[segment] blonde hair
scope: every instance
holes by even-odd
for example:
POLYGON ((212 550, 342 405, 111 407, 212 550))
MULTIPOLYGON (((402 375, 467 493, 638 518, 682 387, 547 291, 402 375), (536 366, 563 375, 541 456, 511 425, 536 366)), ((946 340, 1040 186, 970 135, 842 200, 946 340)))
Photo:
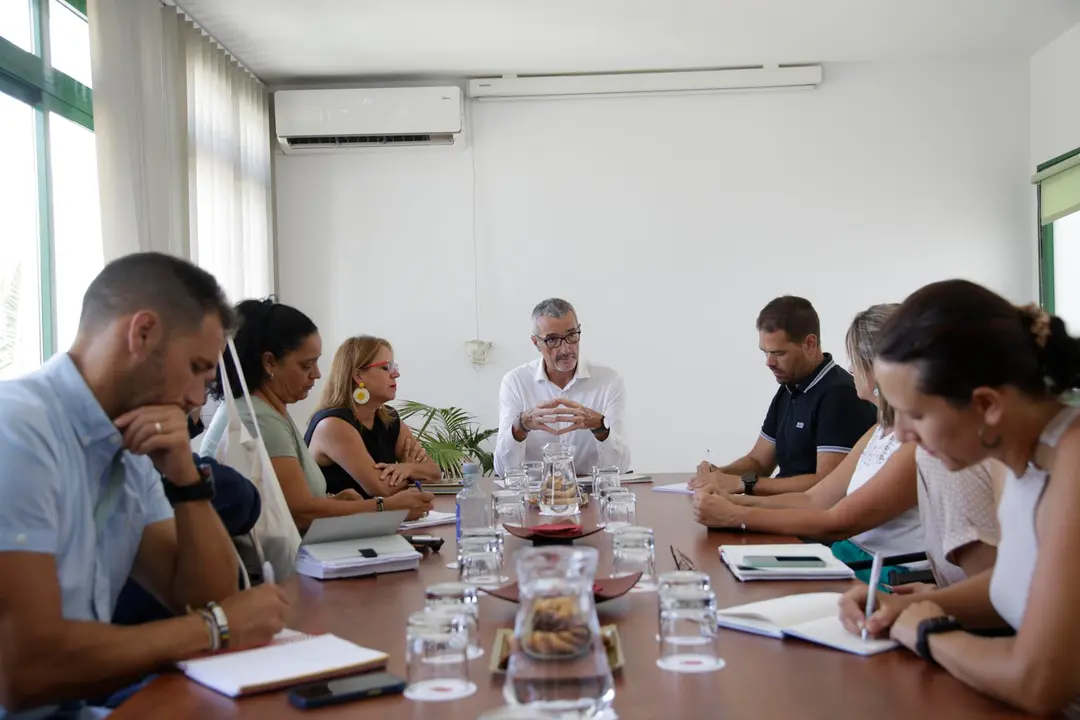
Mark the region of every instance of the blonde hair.
MULTIPOLYGON (((355 413, 357 406, 352 394, 356 388, 355 375, 357 371, 371 364, 383 347, 393 352, 391 344, 383 338, 365 335, 347 338, 335 352, 316 412, 330 408, 346 408, 355 413)), ((378 414, 385 423, 390 419, 389 412, 384 405, 378 408, 378 414)))
MULTIPOLYGON (((845 345, 849 357, 855 370, 867 378, 872 372, 875 337, 888 319, 899 308, 899 304, 891 303, 874 305, 856 315, 847 332, 845 345)), ((879 421, 885 428, 891 428, 894 421, 894 412, 883 396, 878 395, 879 421)))

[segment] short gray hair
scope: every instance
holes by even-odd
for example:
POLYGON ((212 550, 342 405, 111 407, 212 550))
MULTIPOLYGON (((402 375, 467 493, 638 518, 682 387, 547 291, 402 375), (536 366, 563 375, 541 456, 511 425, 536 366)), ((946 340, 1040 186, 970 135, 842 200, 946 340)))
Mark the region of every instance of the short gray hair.
POLYGON ((573 313, 578 320, 576 311, 572 304, 560 298, 549 298, 542 301, 535 306, 532 312, 532 321, 535 334, 538 321, 541 317, 563 318, 569 313, 573 313))

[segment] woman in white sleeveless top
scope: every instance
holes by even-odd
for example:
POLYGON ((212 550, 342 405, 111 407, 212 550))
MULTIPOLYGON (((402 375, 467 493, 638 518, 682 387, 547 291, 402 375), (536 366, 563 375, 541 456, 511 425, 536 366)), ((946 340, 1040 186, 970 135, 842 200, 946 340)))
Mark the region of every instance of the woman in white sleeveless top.
POLYGON ((895 430, 902 441, 916 441, 953 471, 993 458, 1008 468, 998 514, 1002 533, 994 568, 941 590, 904 598, 880 597, 881 609, 868 619, 863 616, 866 588, 850 592, 842 601, 841 616, 850 632, 865 628, 875 635, 887 634, 976 689, 1030 712, 1048 714, 1065 710, 1070 717, 1080 717, 1080 668, 1075 659, 1080 643, 1080 565, 1076 554, 1080 539, 1080 409, 1068 407, 1058 398, 1080 382, 1080 342, 1068 336, 1063 322, 1033 307, 1017 308, 989 290, 966 281, 952 280, 926 286, 908 298, 879 334, 874 368, 879 388, 895 411, 895 430), (984 631, 1015 629, 1015 637, 990 637, 984 631))
POLYGON ((917 506, 915 445, 902 446, 891 429, 891 411, 877 391, 872 369, 874 336, 898 305, 892 304, 874 305, 856 316, 847 333, 846 344, 859 397, 879 405, 879 423, 867 431, 837 468, 808 491, 771 496, 731 495, 704 489, 695 498, 696 521, 711 527, 737 527, 745 530, 790 534, 836 542, 833 549, 838 558, 847 562, 872 558, 872 553, 881 552, 887 557, 923 552, 925 544, 917 506))

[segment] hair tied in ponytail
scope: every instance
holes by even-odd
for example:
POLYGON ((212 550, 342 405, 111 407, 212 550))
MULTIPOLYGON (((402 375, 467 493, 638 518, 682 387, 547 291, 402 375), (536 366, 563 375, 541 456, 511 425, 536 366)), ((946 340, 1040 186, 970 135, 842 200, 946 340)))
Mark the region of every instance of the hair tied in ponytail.
POLYGON ((1019 308, 1020 312, 1030 321, 1030 331, 1034 337, 1036 343, 1040 349, 1045 349, 1052 333, 1050 317, 1047 312, 1037 305, 1032 303, 1019 308))

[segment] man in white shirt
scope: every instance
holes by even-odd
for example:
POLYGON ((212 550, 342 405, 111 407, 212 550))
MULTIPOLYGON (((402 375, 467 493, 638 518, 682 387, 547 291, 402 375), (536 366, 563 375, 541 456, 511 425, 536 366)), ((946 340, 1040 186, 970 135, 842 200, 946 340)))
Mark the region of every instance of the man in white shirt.
POLYGON ((573 446, 575 467, 579 474, 588 474, 596 465, 617 465, 622 473, 630 470, 630 452, 623 429, 625 394, 623 381, 614 369, 579 359, 580 326, 573 306, 564 300, 553 298, 538 303, 532 314, 533 327, 532 342, 542 356, 504 375, 500 390, 500 421, 494 462, 496 474, 501 475, 527 461, 541 460, 544 444, 561 441, 573 446))

